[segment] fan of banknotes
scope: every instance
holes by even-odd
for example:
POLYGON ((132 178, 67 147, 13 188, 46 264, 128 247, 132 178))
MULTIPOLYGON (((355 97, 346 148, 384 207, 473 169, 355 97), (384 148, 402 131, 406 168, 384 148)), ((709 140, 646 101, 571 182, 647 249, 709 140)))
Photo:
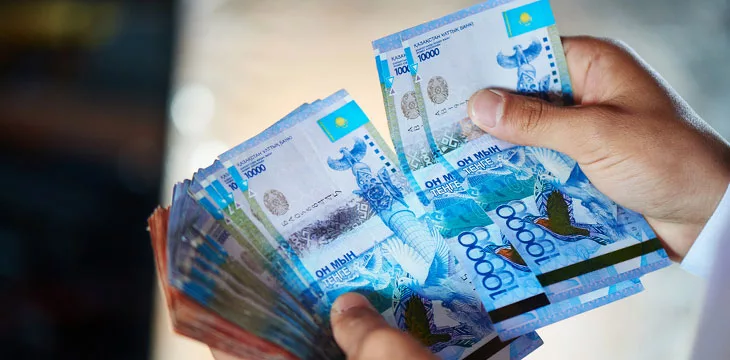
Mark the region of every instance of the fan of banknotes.
POLYGON ((560 40, 548 0, 489 1, 374 41, 375 60, 394 149, 380 136, 356 102, 344 90, 298 108, 255 137, 220 155, 212 164, 174 187, 171 207, 157 209, 149 220, 156 263, 175 331, 245 359, 336 359, 344 357, 331 336, 328 320, 330 306, 339 295, 354 291, 365 295, 392 326, 407 332, 442 359, 522 359, 543 343, 534 330, 642 291, 640 276, 670 264, 666 253, 646 221, 638 214, 617 205, 594 188, 572 159, 552 150, 512 145, 487 135, 470 121, 465 110, 468 97, 481 88, 504 88, 564 105, 572 101, 571 85, 560 40))

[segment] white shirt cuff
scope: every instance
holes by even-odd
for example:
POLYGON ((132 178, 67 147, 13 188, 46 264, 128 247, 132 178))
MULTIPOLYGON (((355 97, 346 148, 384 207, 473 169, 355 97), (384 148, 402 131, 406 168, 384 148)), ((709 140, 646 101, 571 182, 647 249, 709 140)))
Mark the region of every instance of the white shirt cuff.
POLYGON ((682 262, 681 267, 685 270, 695 275, 709 279, 711 273, 713 268, 717 252, 720 248, 721 242, 730 235, 730 185, 722 200, 682 262))

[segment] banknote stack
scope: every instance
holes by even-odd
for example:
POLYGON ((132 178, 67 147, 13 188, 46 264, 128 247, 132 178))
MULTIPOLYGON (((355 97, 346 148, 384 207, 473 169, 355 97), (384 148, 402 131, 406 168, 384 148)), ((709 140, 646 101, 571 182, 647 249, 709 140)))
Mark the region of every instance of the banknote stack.
POLYGON ((442 359, 522 359, 543 343, 534 330, 642 291, 639 277, 671 263, 651 228, 640 215, 615 204, 593 187, 572 158, 551 150, 514 145, 489 136, 468 119, 466 107, 469 96, 483 88, 502 88, 563 105, 571 105, 572 97, 568 68, 548 0, 502 0, 483 3, 372 42, 394 152, 346 90, 301 106, 257 136, 224 153, 209 166, 174 187, 172 206, 155 210, 149 222, 157 265, 175 331, 245 359, 336 359, 344 357, 332 338, 327 315, 333 302, 340 294, 354 291, 365 295, 392 326, 410 334, 442 359))

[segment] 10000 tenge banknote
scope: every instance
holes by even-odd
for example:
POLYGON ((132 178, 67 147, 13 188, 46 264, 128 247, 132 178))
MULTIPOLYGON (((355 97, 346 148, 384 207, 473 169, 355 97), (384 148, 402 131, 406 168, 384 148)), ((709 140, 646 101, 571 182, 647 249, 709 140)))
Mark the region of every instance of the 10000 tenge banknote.
POLYGON ((639 215, 616 205, 593 187, 573 160, 555 151, 513 145, 490 136, 473 124, 466 113, 467 99, 482 88, 502 88, 564 104, 571 103, 571 88, 562 48, 548 0, 535 1, 497 1, 484 3, 375 41, 376 61, 391 131, 405 174, 430 214, 443 221, 446 237, 467 271, 496 323, 539 309, 553 315, 539 318, 557 320, 640 291, 640 285, 631 279, 670 264, 666 254, 652 230, 639 215), (479 246, 457 230, 477 227, 498 229, 497 235, 479 246), (578 301, 584 294, 592 299, 589 303, 578 301))

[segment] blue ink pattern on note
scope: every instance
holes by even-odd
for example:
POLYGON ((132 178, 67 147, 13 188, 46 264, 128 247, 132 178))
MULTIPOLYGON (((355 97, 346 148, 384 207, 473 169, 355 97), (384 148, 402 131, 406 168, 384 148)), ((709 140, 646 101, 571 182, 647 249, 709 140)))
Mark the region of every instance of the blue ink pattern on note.
POLYGON ((538 79, 538 75, 535 67, 529 63, 533 61, 541 54, 543 49, 542 45, 539 41, 534 40, 526 47, 519 45, 514 46, 514 53, 510 55, 506 55, 501 52, 496 57, 497 63, 502 67, 506 69, 517 68, 517 81, 516 90, 520 93, 528 95, 538 96, 547 100, 547 95, 549 90, 551 74, 545 75, 542 79, 538 79))

